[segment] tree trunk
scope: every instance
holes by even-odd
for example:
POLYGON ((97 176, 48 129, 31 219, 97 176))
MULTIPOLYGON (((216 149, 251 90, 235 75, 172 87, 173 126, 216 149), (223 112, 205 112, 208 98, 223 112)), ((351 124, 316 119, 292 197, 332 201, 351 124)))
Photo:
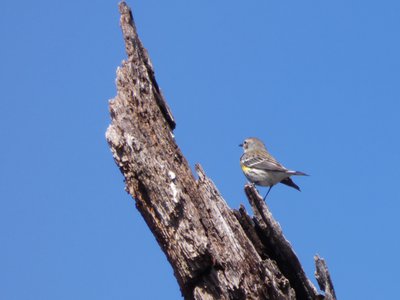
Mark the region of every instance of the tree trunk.
POLYGON ((321 295, 306 276, 299 261, 289 243, 284 237, 278 223, 274 220, 265 203, 253 186, 245 185, 245 192, 253 209, 254 217, 250 217, 242 206, 239 210, 230 210, 214 184, 206 175, 200 165, 196 165, 197 181, 192 173, 187 161, 174 140, 175 120, 156 82, 152 65, 147 52, 138 37, 130 9, 123 1, 119 6, 121 17, 120 21, 128 57, 117 70, 117 95, 110 103, 111 124, 107 130, 106 137, 116 162, 125 178, 126 189, 136 201, 136 205, 172 266, 183 295, 185 299, 335 299, 332 283, 324 261, 316 257, 318 282, 325 295, 321 295))

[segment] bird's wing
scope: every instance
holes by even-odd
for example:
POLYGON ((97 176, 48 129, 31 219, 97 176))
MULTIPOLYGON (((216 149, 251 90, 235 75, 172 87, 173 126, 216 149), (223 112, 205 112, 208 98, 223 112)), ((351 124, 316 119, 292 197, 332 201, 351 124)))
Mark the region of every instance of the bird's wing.
POLYGON ((287 172, 288 170, 278 162, 271 156, 260 156, 260 155, 256 157, 249 157, 245 159, 242 160, 243 164, 247 167, 259 169, 268 171, 279 172, 287 172))

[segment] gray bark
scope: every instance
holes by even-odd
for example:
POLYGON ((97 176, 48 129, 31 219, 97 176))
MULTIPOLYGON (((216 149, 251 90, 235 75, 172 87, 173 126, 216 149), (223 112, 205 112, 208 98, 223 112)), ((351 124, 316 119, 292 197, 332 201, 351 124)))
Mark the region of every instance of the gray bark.
MULTIPOLYGON (((117 95, 109 104, 112 121, 105 135, 115 160, 125 178, 126 190, 135 199, 137 207, 172 266, 184 299, 324 299, 324 295, 320 294, 305 274, 298 259, 288 241, 284 238, 280 226, 273 218, 266 205, 254 187, 245 185, 245 192, 253 209, 254 217, 250 217, 242 206, 238 211, 230 209, 214 184, 206 175, 200 165, 196 165, 197 179, 193 175, 188 163, 174 139, 175 120, 157 84, 150 59, 137 34, 131 11, 125 3, 121 2, 119 6, 121 16, 120 21, 128 57, 117 70, 117 95)), ((326 265, 317 259, 317 266, 321 266, 317 276, 319 284, 326 295, 326 299, 335 299, 334 291, 326 265)))

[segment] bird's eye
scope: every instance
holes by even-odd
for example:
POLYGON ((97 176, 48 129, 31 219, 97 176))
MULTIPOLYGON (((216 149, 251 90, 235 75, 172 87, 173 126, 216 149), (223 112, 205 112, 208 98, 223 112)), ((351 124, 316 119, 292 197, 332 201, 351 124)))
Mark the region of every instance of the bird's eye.
POLYGON ((244 141, 245 146, 247 143, 247 141, 244 141))

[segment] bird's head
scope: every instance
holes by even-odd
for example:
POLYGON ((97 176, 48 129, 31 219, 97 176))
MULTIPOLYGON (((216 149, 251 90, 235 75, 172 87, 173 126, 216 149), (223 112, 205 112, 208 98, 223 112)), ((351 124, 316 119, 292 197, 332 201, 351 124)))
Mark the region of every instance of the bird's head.
POLYGON ((253 150, 259 150, 263 149, 265 150, 266 148, 263 142, 257 138, 251 137, 253 138, 246 138, 243 142, 243 143, 239 145, 239 146, 243 148, 244 152, 245 152, 253 150))

